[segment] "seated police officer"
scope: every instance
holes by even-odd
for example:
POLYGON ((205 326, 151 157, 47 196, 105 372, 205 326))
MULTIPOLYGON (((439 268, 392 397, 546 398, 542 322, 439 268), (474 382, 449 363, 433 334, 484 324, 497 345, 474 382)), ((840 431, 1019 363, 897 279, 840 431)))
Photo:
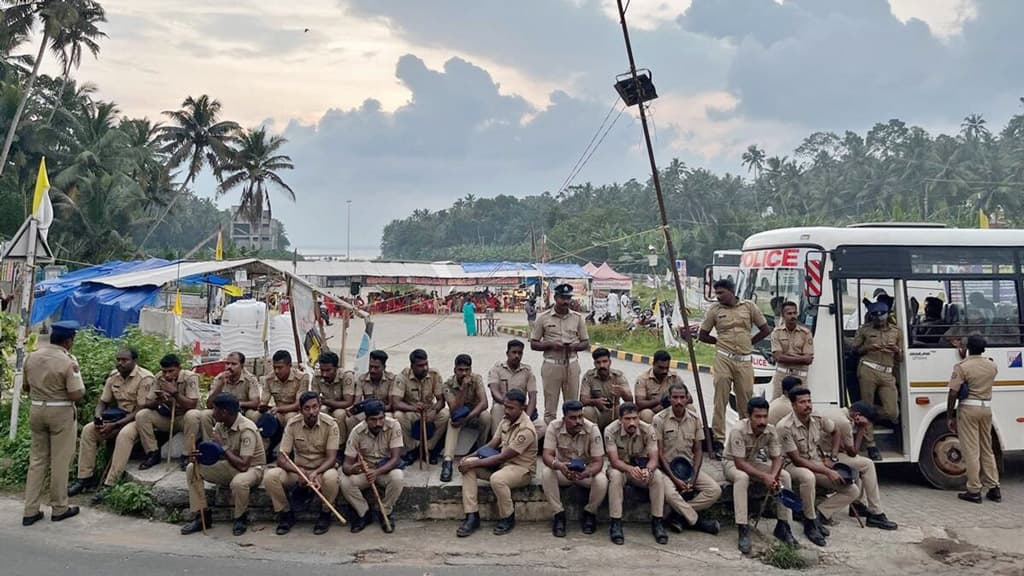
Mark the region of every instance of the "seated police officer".
POLYGON ((574 484, 589 490, 589 498, 581 514, 581 527, 584 534, 592 534, 596 529, 596 514, 607 493, 608 481, 603 471, 605 448, 598 426, 583 417, 583 404, 577 400, 570 400, 562 404, 563 418, 550 423, 546 431, 542 459, 545 465, 541 473, 543 491, 554 513, 552 532, 555 537, 566 537, 566 518, 561 499, 560 487, 574 484))
POLYGON ((624 487, 627 482, 649 492, 652 519, 651 524, 652 533, 659 544, 667 544, 668 536, 663 523, 663 515, 665 507, 665 486, 668 481, 659 470, 658 442, 654 427, 640 420, 638 407, 634 403, 626 402, 619 407, 619 419, 609 424, 604 433, 605 446, 609 461, 607 473, 609 480, 609 497, 610 539, 619 546, 625 542, 622 523, 624 487))
POLYGON ((452 478, 452 469, 461 431, 465 428, 471 428, 478 431, 478 436, 483 439, 482 444, 490 440, 491 415, 487 410, 487 393, 482 377, 472 371, 472 358, 467 354, 459 354, 455 359, 454 375, 445 382, 443 388, 445 400, 451 415, 449 420, 444 444, 442 468, 440 482, 450 482, 452 478))
POLYGON ((344 497, 355 510, 356 515, 351 524, 351 531, 356 534, 371 523, 370 508, 361 491, 373 485, 384 491, 380 504, 384 507, 379 512, 381 527, 387 534, 394 531, 393 508, 404 488, 404 471, 399 467, 403 443, 402 431, 399 423, 386 415, 384 404, 377 400, 368 400, 363 405, 364 421, 354 427, 346 444, 344 461, 342 465, 341 488, 344 497))

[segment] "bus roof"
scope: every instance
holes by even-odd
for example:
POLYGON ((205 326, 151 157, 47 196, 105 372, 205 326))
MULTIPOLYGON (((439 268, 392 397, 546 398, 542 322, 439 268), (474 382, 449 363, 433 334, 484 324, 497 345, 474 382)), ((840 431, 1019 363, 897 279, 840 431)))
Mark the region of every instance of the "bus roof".
POLYGON ((776 229, 752 235, 744 242, 743 250, 753 250, 774 247, 799 246, 813 246, 828 250, 845 245, 882 246, 886 245, 905 246, 1024 246, 1024 229, 974 229, 872 226, 852 227, 805 227, 776 229))

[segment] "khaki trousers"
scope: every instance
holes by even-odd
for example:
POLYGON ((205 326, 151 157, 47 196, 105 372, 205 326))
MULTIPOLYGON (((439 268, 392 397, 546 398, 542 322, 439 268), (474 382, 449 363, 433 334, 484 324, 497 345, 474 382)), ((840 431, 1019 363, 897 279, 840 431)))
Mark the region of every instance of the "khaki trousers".
MULTIPOLYGON (((501 519, 507 518, 514 513, 514 504, 511 494, 512 489, 529 485, 533 475, 529 469, 518 465, 506 464, 496 471, 483 468, 472 468, 462 475, 462 497, 463 507, 466 514, 479 512, 478 492, 479 490, 478 479, 488 481, 497 501, 498 514, 501 519)), ((467 457, 466 461, 476 460, 476 457, 467 457)))
MULTIPOLYGON (((286 494, 286 490, 299 482, 300 478, 297 473, 287 472, 281 468, 271 468, 264 473, 263 484, 264 489, 270 496, 275 513, 290 511, 290 504, 286 494)), ((332 468, 323 473, 320 478, 321 486, 319 490, 327 500, 334 504, 339 491, 339 475, 337 469, 332 468)), ((307 476, 314 470, 303 469, 307 476)))
POLYGON ((545 424, 555 420, 560 406, 565 401, 579 399, 580 377, 580 367, 577 360, 573 359, 568 364, 562 363, 557 363, 545 360, 542 365, 541 372, 544 400, 544 414, 545 424))
POLYGON ((450 419, 448 423, 443 452, 444 459, 451 460, 455 457, 460 432, 467 424, 480 430, 481 445, 490 441, 491 421, 491 414, 485 410, 479 416, 475 423, 464 423, 461 427, 457 428, 453 426, 450 419))
POLYGON ((959 405, 957 409, 958 434, 965 461, 967 476, 967 491, 977 493, 984 488, 999 487, 999 475, 992 447, 992 420, 991 409, 987 407, 959 405))
POLYGON ((205 510, 208 506, 205 491, 204 481, 220 486, 229 486, 231 491, 233 506, 233 518, 237 519, 246 513, 249 505, 251 489, 259 485, 263 477, 263 466, 252 466, 245 472, 241 472, 233 467, 226 461, 222 460, 211 466, 199 465, 199 477, 198 481, 194 469, 197 463, 191 463, 187 466, 186 475, 189 492, 189 504, 191 512, 196 513, 205 510))
MULTIPOLYGON (((113 453, 110 457, 110 466, 106 477, 103 482, 105 487, 110 487, 117 484, 125 470, 131 456, 132 451, 139 438, 137 423, 133 421, 129 423, 119 431, 115 440, 115 445, 113 453)), ((92 461, 95 466, 95 455, 92 461)))
POLYGON ((644 409, 639 411, 639 416, 640 420, 651 425, 655 416, 664 409, 659 407, 656 409, 644 409))
MULTIPOLYGON (((494 403, 490 409, 491 419, 491 426, 488 440, 490 440, 498 430, 504 417, 504 409, 502 404, 498 403, 494 403)), ((542 444, 546 429, 546 421, 542 416, 533 422, 539 440, 542 444)))
POLYGON ((572 484, 590 489, 588 502, 583 508, 588 512, 596 514, 608 491, 608 479, 605 474, 599 473, 592 477, 575 482, 571 482, 560 472, 544 466, 541 472, 542 487, 546 498, 552 509, 553 514, 563 513, 564 509, 562 504, 560 487, 568 486, 572 484))
POLYGON ((857 370, 858 379, 862 400, 875 404, 876 391, 879 398, 880 404, 878 413, 880 417, 896 420, 899 416, 898 395, 895 376, 891 373, 885 373, 860 363, 857 370))
POLYGON ((839 461, 850 466, 859 472, 861 478, 858 482, 859 488, 859 493, 858 500, 864 504, 870 513, 874 514, 878 514, 883 512, 881 505, 879 485, 876 470, 873 462, 868 458, 860 456, 852 457, 845 454, 839 454, 839 461))
POLYGON ((49 472, 49 502, 52 508, 51 514, 62 514, 68 510, 68 482, 71 463, 75 455, 75 446, 77 431, 77 414, 75 406, 38 406, 33 405, 30 410, 29 423, 31 438, 29 465, 26 478, 24 516, 32 516, 40 511, 44 483, 49 472))
POLYGON ((809 469, 797 466, 793 464, 789 464, 784 467, 784 471, 789 474, 792 484, 798 489, 802 501, 804 517, 808 519, 815 519, 817 515, 815 506, 816 502, 816 475, 809 469))
MULTIPOLYGON (((94 477, 98 446, 101 439, 97 428, 93 422, 89 422, 83 427, 80 438, 78 456, 78 471, 77 476, 80 480, 94 477)), ((126 428, 133 423, 129 423, 125 427, 118 431, 118 436, 126 428)))
POLYGON ((670 478, 665 477, 666 485, 665 495, 666 509, 670 508, 680 514, 691 526, 698 520, 698 512, 710 508, 720 498, 722 490, 720 486, 712 477, 702 470, 699 474, 694 484, 697 494, 688 502, 675 487, 670 478))
MULTIPOLYGON (((213 430, 215 423, 212 409, 204 409, 202 410, 197 410, 199 419, 199 426, 203 440, 211 440, 213 436, 213 430)), ((245 410, 241 412, 247 418, 255 423, 260 415, 258 411, 254 410, 245 410)), ((185 415, 191 419, 191 411, 185 415)))
POLYGON ((170 430, 171 419, 160 414, 156 410, 142 409, 136 414, 136 423, 140 440, 144 449, 147 454, 159 449, 155 434, 156 430, 168 432, 172 435, 180 431, 184 434, 183 451, 187 453, 195 449, 197 436, 200 430, 200 411, 195 409, 186 411, 184 414, 179 411, 175 413, 174 430, 170 430))
MULTIPOLYGON (((411 434, 413 423, 419 419, 420 415, 416 412, 396 412, 395 417, 401 427, 403 434, 404 444, 406 451, 418 449, 419 445, 419 441, 414 439, 411 434)), ((434 450, 447 428, 450 417, 449 409, 446 407, 436 414, 434 421, 435 425, 435 433, 427 440, 427 447, 430 451, 434 450)))
MULTIPOLYGON (((364 516, 370 508, 361 490, 369 488, 369 484, 364 473, 353 475, 341 475, 340 481, 341 485, 341 491, 345 499, 355 510, 360 517, 364 516)), ((386 474, 377 476, 375 483, 379 488, 383 488, 382 501, 384 509, 380 511, 385 515, 390 515, 404 488, 404 472, 400 469, 393 469, 386 474)))
POLYGON ((716 353, 713 368, 714 386, 715 390, 714 399, 714 413, 712 425, 714 441, 724 442, 726 435, 726 410, 729 404, 730 391, 736 395, 736 409, 741 418, 746 416, 747 403, 753 394, 754 375, 752 364, 748 361, 742 362, 716 353))
MULTIPOLYGON (((733 503, 735 523, 739 525, 747 525, 749 518, 748 510, 749 504, 749 487, 752 479, 746 472, 739 470, 731 460, 726 460, 723 467, 726 479, 732 483, 733 489, 733 503)), ((776 504, 777 519, 788 522, 792 520, 792 511, 784 506, 776 504)), ((789 473, 784 470, 780 470, 779 479, 781 485, 787 489, 791 489, 792 483, 789 473)), ((765 472, 770 472, 770 466, 762 466, 758 464, 752 464, 765 472)), ((764 516, 764 509, 759 513, 764 516)))
POLYGON ((588 406, 583 408, 583 414, 584 418, 598 425, 599 428, 602 433, 609 424, 614 421, 614 409, 609 409, 603 410, 593 406, 588 406))
POLYGON ((657 469, 651 476, 648 484, 644 484, 635 480, 630 476, 616 469, 610 467, 607 469, 608 485, 609 517, 613 519, 621 519, 623 514, 624 487, 627 482, 632 485, 647 490, 649 494, 651 515, 655 518, 662 518, 665 507, 665 495, 667 478, 657 469))
POLYGON ((835 493, 823 500, 817 507, 818 512, 826 519, 832 519, 837 511, 846 510, 853 501, 857 500, 861 492, 860 488, 856 483, 849 485, 838 483, 834 483, 825 476, 820 474, 815 474, 815 478, 816 486, 820 486, 835 493))

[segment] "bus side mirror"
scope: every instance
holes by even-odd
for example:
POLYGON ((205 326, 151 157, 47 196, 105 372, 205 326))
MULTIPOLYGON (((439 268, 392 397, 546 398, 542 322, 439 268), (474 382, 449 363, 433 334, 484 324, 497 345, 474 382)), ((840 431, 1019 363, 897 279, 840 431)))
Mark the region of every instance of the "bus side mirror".
POLYGON ((714 280, 714 265, 709 265, 704 267, 704 297, 706 301, 710 302, 714 301, 712 287, 714 280))

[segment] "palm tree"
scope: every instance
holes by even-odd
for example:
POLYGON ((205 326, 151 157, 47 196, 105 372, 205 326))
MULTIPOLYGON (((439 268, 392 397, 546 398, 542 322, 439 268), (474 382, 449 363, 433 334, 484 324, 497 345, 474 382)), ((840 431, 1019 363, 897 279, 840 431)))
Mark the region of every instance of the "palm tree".
MULTIPOLYGON (((294 166, 290 157, 279 153, 282 146, 288 142, 282 136, 269 135, 263 127, 244 132, 238 139, 238 147, 231 152, 223 169, 226 174, 218 189, 218 195, 223 195, 238 187, 242 188, 239 200, 238 213, 246 217, 251 226, 256 225, 256 231, 261 237, 265 203, 267 215, 271 215, 270 189, 275 188, 284 193, 291 201, 295 202, 295 194, 291 187, 284 181, 278 172, 284 170, 292 170, 294 166)), ((251 235, 253 239, 253 247, 258 250, 260 246, 251 235)))
POLYGON ((986 121, 981 114, 970 114, 965 118, 961 124, 961 133, 967 141, 976 141, 990 136, 990 132, 985 125, 986 121))
POLYGON ((72 70, 80 67, 84 47, 95 57, 99 54, 100 47, 97 41, 100 38, 106 38, 107 34, 98 29, 97 23, 106 22, 105 11, 99 3, 92 0, 85 0, 80 7, 77 20, 71 25, 58 31, 52 42, 52 48, 61 65, 62 75, 61 87, 57 97, 58 105, 53 108, 47 120, 47 126, 51 122, 60 104, 63 93, 68 84, 72 70))
POLYGON ((163 112, 174 124, 160 128, 163 145, 161 152, 169 156, 167 165, 170 170, 187 163, 186 176, 178 192, 171 200, 154 225, 140 243, 138 248, 141 252, 149 238, 205 166, 210 167, 218 181, 222 181, 222 169, 231 154, 230 146, 237 138, 240 126, 232 121, 220 121, 221 102, 204 94, 197 98, 187 97, 179 110, 163 112))
MULTIPOLYGON (((22 115, 39 73, 39 68, 48 45, 55 50, 59 50, 54 40, 60 37, 65 38, 66 46, 70 48, 72 41, 66 36, 61 36, 67 30, 76 26, 82 21, 83 15, 99 19, 91 21, 93 32, 89 38, 94 38, 101 34, 94 26, 95 22, 104 21, 102 9, 96 10, 97 4, 92 0, 3 0, 3 10, 2 17, 8 34, 14 37, 25 37, 37 22, 41 24, 42 36, 37 54, 33 62, 33 67, 22 91, 21 98, 6 136, 0 156, 0 175, 2 175, 7 163, 7 159, 22 115)), ((91 27, 86 23, 86 29, 91 27)))
POLYGON ((755 204, 757 204, 757 190, 760 183, 760 178, 766 157, 766 153, 756 145, 750 145, 741 157, 742 164, 747 167, 748 173, 753 170, 754 174, 754 196, 755 204))

